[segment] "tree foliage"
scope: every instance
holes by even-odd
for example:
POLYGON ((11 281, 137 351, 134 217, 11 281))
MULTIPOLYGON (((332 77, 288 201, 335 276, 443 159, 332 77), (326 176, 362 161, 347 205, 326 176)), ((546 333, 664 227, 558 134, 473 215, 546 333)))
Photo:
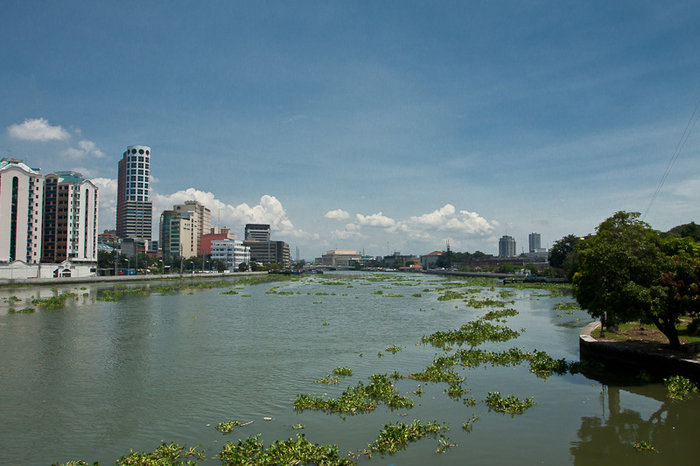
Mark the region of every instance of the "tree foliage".
POLYGON ((698 286, 700 273, 700 246, 689 238, 663 237, 640 219, 638 213, 617 212, 598 226, 596 234, 582 241, 576 248, 577 270, 573 277, 574 293, 579 303, 593 316, 601 319, 604 325, 613 326, 619 323, 638 320, 652 323, 667 336, 672 347, 680 347, 676 326, 681 315, 697 315, 700 308, 700 290, 698 286))
POLYGON ((566 274, 570 279, 573 274, 576 264, 574 252, 581 239, 575 235, 570 234, 555 242, 549 254, 549 263, 552 268, 564 269, 566 274))

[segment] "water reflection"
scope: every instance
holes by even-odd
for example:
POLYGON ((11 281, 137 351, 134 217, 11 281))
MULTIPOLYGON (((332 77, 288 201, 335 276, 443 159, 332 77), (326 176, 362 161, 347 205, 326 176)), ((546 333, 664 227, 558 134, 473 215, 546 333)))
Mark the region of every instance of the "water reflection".
POLYGON ((697 399, 682 401, 672 400, 666 397, 662 386, 656 384, 644 387, 631 387, 603 386, 601 397, 601 415, 597 415, 582 417, 578 433, 578 440, 572 443, 571 451, 577 465, 598 464, 630 464, 634 462, 640 464, 685 464, 690 460, 687 456, 688 446, 695 443, 700 421, 697 416, 700 403, 697 399), (659 400, 655 408, 643 414, 641 410, 631 409, 621 399, 633 395, 641 395, 650 400, 659 400), (658 452, 643 452, 635 450, 634 443, 642 441, 649 442, 658 452))

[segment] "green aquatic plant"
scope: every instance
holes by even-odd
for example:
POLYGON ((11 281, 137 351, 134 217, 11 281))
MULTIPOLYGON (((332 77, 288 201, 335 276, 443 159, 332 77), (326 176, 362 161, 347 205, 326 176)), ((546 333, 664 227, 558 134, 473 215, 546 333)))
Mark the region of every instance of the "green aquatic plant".
POLYGON ((454 443, 451 443, 447 438, 442 435, 441 434, 441 438, 438 439, 438 447, 435 452, 437 454, 442 454, 446 452, 448 448, 453 447, 458 445, 454 443))
POLYGON ((664 385, 666 386, 667 392, 670 398, 678 400, 682 400, 698 392, 697 386, 690 380, 682 376, 678 375, 663 379, 664 385))
POLYGON ((299 424, 290 425, 291 429, 296 430, 302 430, 306 427, 302 424, 298 423, 299 424))
POLYGON ((462 424, 462 429, 466 432, 471 432, 474 423, 478 421, 479 417, 475 415, 473 415, 471 419, 462 424))
POLYGON ((225 295, 237 295, 239 294, 237 290, 231 289, 232 290, 225 291, 220 293, 220 294, 225 295))
POLYGON ((459 383, 453 383, 444 391, 450 398, 459 399, 468 391, 459 383))
POLYGON ((560 375, 567 373, 569 371, 570 367, 569 363, 564 359, 555 360, 545 352, 535 350, 534 352, 529 354, 527 359, 528 359, 530 366, 530 371, 538 376, 538 377, 545 378, 549 376, 553 373, 560 375))
POLYGON ((337 367, 333 369, 333 373, 340 376, 351 376, 354 374, 353 373, 352 369, 345 367, 337 367))
POLYGON ((556 312, 557 311, 572 310, 579 310, 581 309, 580 305, 576 302, 559 302, 555 307, 556 312))
POLYGON ((371 382, 365 386, 361 381, 356 386, 352 386, 347 389, 336 399, 304 394, 298 395, 293 405, 296 410, 302 411, 308 409, 320 410, 333 413, 349 414, 353 415, 374 410, 382 402, 386 403, 391 409, 412 408, 414 403, 410 398, 401 396, 391 383, 387 375, 375 374, 369 377, 371 382))
POLYGON ((403 349, 399 346, 393 345, 385 348, 385 351, 395 354, 403 349))
POLYGON ((234 428, 239 426, 242 424, 238 421, 229 421, 227 422, 219 423, 215 428, 219 431, 223 433, 231 433, 234 429, 234 428))
POLYGON ((472 346, 476 346, 486 341, 506 341, 520 336, 520 333, 507 327, 499 325, 492 324, 483 320, 474 320, 462 326, 457 330, 443 331, 439 331, 422 338, 422 343, 429 343, 437 347, 442 347, 448 344, 455 344, 460 345, 464 343, 468 343, 472 346))
POLYGON ((35 312, 35 309, 33 308, 25 308, 23 309, 17 310, 13 309, 9 309, 8 312, 9 314, 26 313, 31 313, 35 312))
POLYGON ((458 351, 455 356, 460 362, 463 367, 475 367, 484 364, 489 364, 493 366, 510 366, 519 364, 528 358, 528 354, 517 348, 511 348, 502 352, 497 352, 487 351, 476 348, 471 348, 458 351))
POLYGON ((490 320, 501 319, 507 317, 518 315, 518 311, 514 309, 502 309, 504 310, 489 311, 481 318, 485 320, 490 320))
POLYGON ((53 310, 63 308, 65 305, 65 301, 70 298, 75 298, 78 296, 74 293, 68 292, 50 298, 42 299, 36 299, 32 300, 32 304, 40 307, 46 310, 53 310))
POLYGON ((304 434, 297 434, 296 438, 292 438, 282 441, 275 441, 266 449, 263 442, 259 440, 260 434, 243 439, 236 443, 228 442, 217 455, 222 465, 255 465, 264 466, 313 464, 333 466, 343 466, 356 464, 350 458, 341 458, 337 446, 333 445, 323 445, 313 444, 307 440, 304 434))
POLYGON ((536 404, 532 397, 524 400, 519 399, 513 395, 510 395, 506 398, 502 397, 499 392, 489 392, 485 401, 489 407, 490 410, 503 413, 508 413, 512 415, 517 414, 522 414, 527 409, 536 404))
POLYGON ((319 383, 331 385, 334 385, 339 383, 339 377, 335 376, 332 376, 328 375, 330 376, 325 376, 321 378, 314 381, 314 383, 319 383))
POLYGON ((394 424, 387 424, 380 432, 376 440, 369 444, 367 448, 362 452, 370 458, 374 452, 393 455, 399 451, 405 449, 410 442, 414 442, 427 436, 431 436, 435 437, 440 432, 447 430, 447 427, 434 422, 428 422, 424 424, 419 420, 415 419, 409 424, 402 423, 394 424))
POLYGON ((200 450, 196 448, 192 447, 188 449, 184 446, 173 443, 163 443, 153 452, 147 453, 135 452, 131 450, 130 454, 122 457, 116 461, 116 465, 121 466, 144 466, 179 465, 192 465, 197 463, 188 458, 204 460, 206 458, 204 450, 200 450))
POLYGON ((650 442, 646 441, 638 441, 633 444, 633 446, 636 450, 640 452, 651 453, 658 453, 658 451, 650 442))
POLYGON ((451 384, 462 382, 465 379, 455 372, 452 368, 457 362, 454 357, 445 356, 441 356, 435 358, 432 364, 426 368, 424 372, 410 374, 408 378, 416 380, 422 380, 434 382, 445 382, 451 384))

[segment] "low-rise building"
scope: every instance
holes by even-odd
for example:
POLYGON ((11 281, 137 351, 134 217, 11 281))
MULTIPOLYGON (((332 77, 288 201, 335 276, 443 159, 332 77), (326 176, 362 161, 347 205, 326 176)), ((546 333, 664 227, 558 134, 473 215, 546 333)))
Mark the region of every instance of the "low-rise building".
POLYGON ((219 260, 225 263, 228 270, 233 271, 238 270, 241 263, 248 264, 251 259, 250 248, 237 239, 224 239, 222 240, 213 240, 211 243, 211 256, 212 260, 219 260))
POLYGON ((362 260, 362 256, 357 250, 330 250, 321 256, 321 264, 326 266, 341 267, 348 267, 360 262, 362 260))

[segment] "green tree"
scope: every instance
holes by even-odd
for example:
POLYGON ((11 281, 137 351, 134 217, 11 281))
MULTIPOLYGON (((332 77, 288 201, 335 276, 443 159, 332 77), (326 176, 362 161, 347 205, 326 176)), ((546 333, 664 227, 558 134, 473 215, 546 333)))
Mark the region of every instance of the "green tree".
POLYGON ((551 267, 565 269, 573 265, 572 261, 573 257, 571 257, 577 245, 582 240, 575 235, 570 234, 555 242, 549 254, 549 263, 551 267))
POLYGON ((574 294, 580 305, 593 316, 600 319, 604 326, 611 327, 623 322, 638 320, 653 323, 669 340, 670 347, 680 348, 676 325, 681 315, 698 313, 699 298, 698 279, 700 272, 700 247, 690 239, 664 238, 647 224, 639 219, 639 213, 618 212, 598 226, 596 234, 582 241, 575 249, 579 267, 573 277, 574 294))

